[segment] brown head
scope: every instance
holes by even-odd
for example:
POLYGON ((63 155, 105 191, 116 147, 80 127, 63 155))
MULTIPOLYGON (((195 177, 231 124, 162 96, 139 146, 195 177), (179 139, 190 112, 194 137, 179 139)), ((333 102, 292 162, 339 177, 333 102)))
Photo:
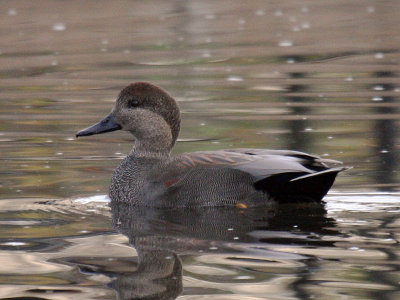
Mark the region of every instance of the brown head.
POLYGON ((144 82, 138 82, 125 87, 120 93, 114 107, 109 115, 100 122, 92 126, 77 133, 77 137, 103 133, 121 129, 130 132, 136 138, 135 149, 139 151, 159 152, 170 151, 174 145, 179 133, 180 127, 180 115, 178 106, 176 102, 168 93, 152 84, 144 82))

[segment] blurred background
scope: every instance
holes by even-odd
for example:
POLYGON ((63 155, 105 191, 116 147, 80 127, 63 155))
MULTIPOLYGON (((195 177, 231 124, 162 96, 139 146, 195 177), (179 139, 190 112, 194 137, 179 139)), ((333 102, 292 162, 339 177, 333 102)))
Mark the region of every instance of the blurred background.
MULTIPOLYGON (((77 140, 74 133, 102 119, 111 109, 120 89, 134 81, 148 81, 160 86, 178 100, 182 113, 181 134, 173 153, 243 147, 298 150, 341 161, 354 168, 340 174, 327 201, 327 207, 316 212, 301 214, 296 210, 279 214, 252 237, 260 238, 256 254, 253 246, 232 250, 244 254, 215 255, 217 240, 209 248, 202 238, 188 237, 191 247, 204 245, 196 249, 203 254, 174 257, 177 266, 183 265, 183 299, 195 299, 199 295, 214 295, 214 299, 287 299, 399 299, 398 236, 399 143, 400 50, 400 2, 393 0, 281 1, 277 0, 217 1, 174 0, 132 1, 47 0, 31 1, 0 1, 0 270, 0 299, 71 299, 115 299, 115 293, 110 287, 110 280, 137 267, 137 256, 126 237, 112 228, 109 211, 91 207, 72 207, 68 200, 84 197, 106 200, 112 171, 131 148, 134 139, 122 131, 77 140)), ((242 235, 223 237, 233 242, 241 242, 242 235)), ((181 293, 182 282, 174 287, 175 296, 181 293)), ((236 220, 237 215, 227 215, 226 220, 236 220)), ((181 236, 172 242, 183 243, 181 236)))
POLYGON ((340 175, 336 189, 380 189, 389 190, 398 188, 398 138, 399 54, 400 36, 398 32, 400 2, 394 1, 357 1, 299 1, 293 2, 271 1, 103 1, 1 1, 0 6, 0 117, 1 197, 71 197, 84 194, 107 193, 111 171, 132 146, 132 138, 125 133, 116 133, 76 140, 73 133, 99 120, 109 112, 121 88, 134 81, 149 81, 164 88, 179 101, 183 116, 182 131, 175 152, 242 147, 254 147, 278 149, 294 149, 341 160, 355 169, 340 175))

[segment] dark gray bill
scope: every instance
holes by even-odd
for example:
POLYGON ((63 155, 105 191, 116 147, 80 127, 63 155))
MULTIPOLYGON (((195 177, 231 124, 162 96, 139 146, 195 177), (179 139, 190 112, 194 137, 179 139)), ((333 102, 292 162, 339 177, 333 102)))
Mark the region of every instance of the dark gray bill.
POLYGON ((114 118, 110 115, 108 115, 108 116, 98 123, 92 126, 82 130, 77 133, 76 132, 76 137, 84 136, 88 136, 98 134, 114 131, 119 130, 122 128, 120 125, 115 122, 114 118))

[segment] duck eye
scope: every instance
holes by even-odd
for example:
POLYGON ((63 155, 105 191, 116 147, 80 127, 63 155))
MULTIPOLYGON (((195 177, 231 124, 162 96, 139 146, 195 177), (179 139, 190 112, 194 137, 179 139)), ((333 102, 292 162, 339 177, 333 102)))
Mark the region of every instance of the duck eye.
POLYGON ((133 107, 137 107, 139 104, 138 100, 134 99, 133 99, 128 102, 128 106, 132 108, 133 107))

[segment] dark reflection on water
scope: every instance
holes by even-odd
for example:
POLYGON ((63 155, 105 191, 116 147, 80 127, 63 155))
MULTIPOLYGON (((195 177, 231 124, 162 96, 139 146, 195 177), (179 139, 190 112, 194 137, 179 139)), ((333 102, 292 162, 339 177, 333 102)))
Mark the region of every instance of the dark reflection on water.
MULTIPOLYGON (((288 149, 299 149, 299 151, 307 152, 312 151, 312 144, 310 140, 310 136, 305 130, 308 126, 306 117, 305 119, 299 120, 293 120, 289 121, 287 126, 290 130, 290 134, 288 137, 288 149)), ((296 116, 305 116, 309 114, 311 110, 309 106, 305 105, 306 106, 294 106, 292 109, 292 114, 296 116)), ((301 93, 307 91, 307 85, 303 84, 293 84, 287 87, 288 93, 301 93)), ((307 97, 288 96, 284 98, 286 101, 295 103, 302 102, 307 103, 307 97)), ((303 72, 296 72, 287 74, 294 79, 303 78, 307 76, 307 74, 303 72)))
MULTIPOLYGON (((377 113, 383 116, 382 119, 376 121, 376 137, 377 143, 375 150, 376 156, 381 156, 379 167, 382 173, 376 174, 375 179, 381 186, 381 190, 389 190, 394 188, 390 186, 388 187, 385 186, 386 183, 395 181, 395 173, 398 168, 398 157, 396 149, 396 138, 397 136, 396 121, 392 119, 386 119, 385 116, 397 113, 397 108, 390 105, 396 102, 396 98, 389 96, 386 97, 382 97, 382 102, 389 105, 385 106, 377 107, 377 113)), ((393 84, 388 83, 384 84, 385 78, 395 77, 394 72, 376 72, 375 76, 377 79, 382 78, 382 82, 378 82, 372 88, 387 91, 393 91, 395 88, 393 84)))
MULTIPOLYGON (((321 240, 320 235, 334 235, 339 234, 335 228, 335 220, 327 217, 325 208, 320 204, 295 205, 283 205, 275 209, 262 208, 241 210, 236 208, 209 208, 176 210, 144 209, 123 204, 112 203, 112 217, 114 226, 123 234, 127 236, 131 245, 136 249, 138 256, 138 264, 135 270, 116 275, 116 279, 111 286, 116 289, 122 299, 170 299, 178 296, 182 291, 182 263, 179 256, 216 254, 224 256, 226 260, 238 262, 254 261, 260 264, 266 262, 279 268, 279 264, 285 264, 284 259, 307 260, 302 256, 275 254, 267 248, 269 244, 303 245, 309 247, 332 247, 335 242, 321 240), (255 258, 251 257, 252 248, 259 253, 255 258), (264 249, 266 256, 260 256, 264 249)), ((299 293, 306 294, 297 283, 292 282, 294 289, 299 293)), ((305 280, 300 277, 299 282, 305 280)), ((301 272, 297 276, 302 277, 301 272)))

